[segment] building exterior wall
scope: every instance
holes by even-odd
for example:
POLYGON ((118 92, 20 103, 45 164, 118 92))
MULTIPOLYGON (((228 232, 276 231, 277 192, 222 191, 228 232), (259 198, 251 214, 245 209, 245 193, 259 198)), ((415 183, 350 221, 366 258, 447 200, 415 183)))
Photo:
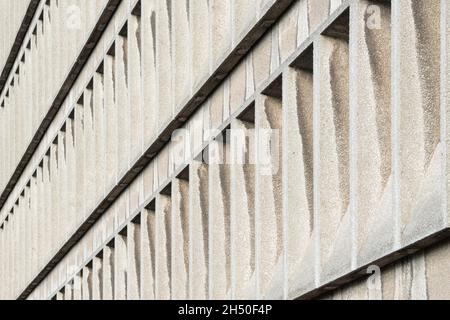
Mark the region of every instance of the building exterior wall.
MULTIPOLYGON (((450 298, 450 291, 446 284, 450 254, 448 247, 449 225, 447 152, 448 68, 450 5, 443 0, 359 0, 97 0, 39 1, 29 22, 21 24, 28 28, 0 96, 0 299, 294 299, 298 298, 371 299, 450 298), (217 161, 241 155, 245 162, 217 161), (232 132, 249 135, 243 141, 232 132), (275 133, 276 139, 267 141, 267 133, 275 133)), ((11 55, 10 32, 2 36, 0 57, 11 55)), ((3 1, 0 5, 9 8, 12 1, 3 1)), ((25 12, 25 3, 16 13, 25 12)), ((11 26, 20 23, 11 18, 11 26)))

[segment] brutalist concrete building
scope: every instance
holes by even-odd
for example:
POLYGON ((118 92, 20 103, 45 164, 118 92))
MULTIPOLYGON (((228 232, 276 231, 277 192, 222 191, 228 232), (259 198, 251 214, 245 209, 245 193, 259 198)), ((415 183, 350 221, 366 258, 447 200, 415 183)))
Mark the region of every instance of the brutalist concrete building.
POLYGON ((448 207, 450 166, 450 0, 1 0, 0 13, 0 299, 130 299, 450 299, 450 212, 448 207))

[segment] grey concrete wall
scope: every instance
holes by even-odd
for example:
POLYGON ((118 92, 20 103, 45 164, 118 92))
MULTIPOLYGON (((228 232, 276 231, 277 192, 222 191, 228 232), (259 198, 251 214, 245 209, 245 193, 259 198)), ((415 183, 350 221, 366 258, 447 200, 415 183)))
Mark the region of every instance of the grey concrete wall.
POLYGON ((4 68, 10 52, 14 44, 17 35, 21 26, 31 0, 23 0, 19 1, 10 1, 2 2, 1 6, 2 10, 1 11, 0 18, 4 23, 0 32, 1 43, 0 62, 0 71, 4 68))
MULTIPOLYGON (((418 0, 369 1, 299 0, 291 2, 254 0, 169 2, 123 0, 38 145, 0 212, 0 298, 63 299, 277 299, 328 297, 337 298, 449 298, 447 289, 434 286, 446 270, 441 265, 449 255, 445 244, 430 246, 448 236, 449 224, 447 205, 447 29, 449 8, 446 1, 432 0, 425 6, 418 0), (282 6, 283 12, 258 42, 251 42, 266 14, 282 6), (374 282, 386 290, 371 292, 360 279, 376 266, 382 269, 382 277, 374 282), (230 73, 217 74, 222 62, 242 51, 242 39, 251 44, 248 53, 235 60, 230 73), (216 139, 226 128, 239 129, 250 135, 241 142, 232 137, 216 139), (166 140, 164 133, 173 131, 175 125, 186 132, 185 140, 166 140), (236 148, 244 161, 234 164, 217 163, 217 157, 236 156, 236 148), (267 129, 276 130, 279 143, 271 145, 264 140, 267 129), (215 88, 205 95, 203 89, 212 79, 219 79, 215 88), (412 290, 405 284, 419 273, 412 290), (266 163, 261 156, 276 152, 266 163), (206 158, 198 158, 206 150, 206 158)), ((14 87, 0 97, 6 102, 0 110, 1 131, 6 138, 2 146, 2 181, 6 183, 50 104, 78 51, 66 51, 67 65, 58 60, 56 68, 45 68, 53 60, 48 52, 56 42, 45 32, 61 9, 44 5, 44 20, 37 19, 36 40, 47 43, 42 49, 32 41, 31 58, 14 76, 14 87), (27 102, 31 101, 35 112, 23 112, 27 102), (39 81, 37 74, 47 75, 53 81, 39 81)), ((86 43, 85 31, 60 40, 86 43)), ((79 3, 94 24, 98 10, 79 3)))

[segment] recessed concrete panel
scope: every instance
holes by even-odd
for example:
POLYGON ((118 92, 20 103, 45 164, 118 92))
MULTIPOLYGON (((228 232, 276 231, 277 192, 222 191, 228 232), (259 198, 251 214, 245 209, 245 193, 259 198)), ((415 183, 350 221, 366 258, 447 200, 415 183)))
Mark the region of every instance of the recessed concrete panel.
POLYGON ((162 125, 166 125, 173 115, 173 110, 172 71, 173 65, 172 61, 173 49, 173 44, 171 38, 171 33, 172 27, 171 23, 172 11, 172 1, 156 1, 157 5, 156 18, 156 61, 158 80, 157 79, 158 87, 158 128, 162 129, 162 125))
POLYGON ((191 1, 190 4, 192 7, 191 15, 192 25, 192 65, 193 87, 195 89, 204 82, 210 71, 211 59, 211 38, 210 40, 211 28, 210 1, 204 0, 198 0, 196 1, 191 1))
POLYGON ((251 24, 256 18, 256 0, 241 0, 239 1, 232 1, 233 7, 233 34, 235 43, 240 40, 243 36, 244 32, 249 28, 251 24))
POLYGON ((192 31, 191 26, 191 6, 192 1, 172 1, 173 9, 172 18, 174 45, 174 76, 176 79, 174 102, 176 108, 180 107, 189 94, 191 90, 192 75, 190 66, 191 56, 192 31))
POLYGON ((115 81, 114 83, 115 87, 114 95, 117 114, 117 125, 118 135, 117 146, 118 154, 117 167, 116 171, 119 177, 128 169, 130 156, 131 134, 130 135, 131 127, 131 118, 130 99, 128 91, 130 78, 128 64, 129 55, 128 48, 128 22, 122 28, 120 35, 115 42, 115 65, 114 69, 115 81))
POLYGON ((140 269, 141 265, 140 261, 141 257, 140 236, 141 232, 140 227, 140 221, 136 221, 129 224, 127 230, 127 275, 126 282, 127 300, 140 300, 140 269))
POLYGON ((130 160, 134 159, 138 154, 142 153, 143 143, 143 124, 142 120, 143 112, 143 102, 142 97, 143 93, 142 80, 142 38, 141 21, 140 12, 136 12, 136 14, 130 16, 128 20, 128 46, 127 50, 128 56, 126 63, 128 63, 128 79, 129 95, 130 117, 130 160))
POLYGON ((143 106, 143 125, 144 145, 147 146, 153 139, 156 134, 157 126, 157 116, 156 118, 158 102, 157 104, 156 83, 156 28, 156 1, 153 0, 141 1, 142 9, 142 15, 141 19, 142 27, 142 66, 143 96, 144 105, 143 106))
POLYGON ((313 75, 310 71, 297 69, 289 69, 283 76, 283 135, 284 139, 283 143, 284 149, 283 162, 286 166, 284 173, 283 201, 284 207, 284 217, 287 228, 286 233, 287 240, 285 244, 287 248, 287 271, 288 298, 295 298, 314 287, 314 258, 314 221, 313 172, 314 168, 313 161, 313 75))
POLYGON ((231 19, 232 9, 232 1, 212 0, 210 5, 211 9, 211 15, 212 19, 211 23, 212 33, 211 31, 212 53, 212 60, 213 68, 218 66, 219 62, 220 64, 225 55, 225 53, 229 51, 232 45, 232 23, 231 19))
POLYGON ((407 245, 439 230, 444 227, 442 170, 443 162, 442 151, 444 147, 441 137, 440 86, 440 1, 429 1, 426 5, 421 1, 394 1, 396 20, 394 30, 396 45, 394 86, 396 91, 395 103, 397 123, 399 129, 398 140, 398 196, 397 209, 400 216, 398 229, 401 245, 407 245), (429 46, 436 50, 428 50, 429 46))
POLYGON ((127 259, 127 234, 118 234, 114 240, 114 256, 115 260, 114 275, 114 300, 127 300, 127 276, 128 272, 127 259))
POLYGON ((144 210, 141 214, 141 263, 140 267, 141 271, 141 300, 151 300, 155 299, 155 273, 156 269, 155 265, 156 261, 155 252, 155 215, 154 211, 144 210))
POLYGON ((351 218, 349 204, 350 199, 349 150, 349 89, 348 85, 349 69, 349 58, 348 43, 341 39, 323 36, 314 45, 314 76, 315 90, 316 126, 318 142, 316 152, 317 165, 315 168, 317 183, 316 189, 318 193, 314 208, 316 217, 319 250, 320 254, 320 283, 324 283, 336 277, 349 271, 351 267, 351 218))
MULTIPOLYGON (((171 258, 172 270, 171 278, 172 288, 172 299, 177 300, 184 300, 188 299, 189 289, 189 280, 188 276, 189 268, 189 198, 189 181, 182 179, 175 179, 172 183, 172 220, 171 234, 172 254, 171 258)), ((189 178, 189 173, 186 177, 189 178)))
POLYGON ((219 140, 212 142, 208 148, 208 165, 209 183, 209 202, 208 206, 209 218, 209 236, 208 240, 209 252, 209 299, 218 300, 230 299, 231 295, 231 257, 230 234, 230 191, 230 167, 226 162, 229 145, 219 140))
POLYGON ((105 102, 106 134, 106 175, 105 180, 106 186, 106 190, 109 190, 116 181, 116 174, 118 159, 118 117, 118 105, 116 104, 115 91, 115 83, 117 80, 115 62, 115 56, 106 55, 104 62, 104 80, 105 92, 104 96, 105 102))
POLYGON ((209 192, 208 177, 208 166, 200 162, 194 162, 190 164, 189 170, 190 196, 190 205, 189 210, 190 214, 189 225, 191 226, 189 230, 190 247, 189 260, 189 299, 207 299, 209 295, 208 279, 209 257, 208 237, 209 233, 208 214, 208 196, 209 192))
POLYGON ((102 283, 103 289, 102 287, 103 300, 114 300, 115 284, 115 259, 114 254, 115 256, 115 251, 114 246, 106 246, 103 250, 103 254, 102 279, 102 283))

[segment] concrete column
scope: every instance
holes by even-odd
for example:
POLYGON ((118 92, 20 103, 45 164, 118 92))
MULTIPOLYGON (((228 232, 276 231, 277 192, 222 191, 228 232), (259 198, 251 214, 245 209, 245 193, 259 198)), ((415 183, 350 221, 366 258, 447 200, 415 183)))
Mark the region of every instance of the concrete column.
POLYGON ((172 246, 171 263, 172 268, 171 281, 172 288, 171 289, 173 300, 184 300, 188 299, 189 285, 188 273, 189 269, 189 201, 189 180, 175 179, 172 183, 172 215, 171 219, 172 223, 171 228, 172 232, 171 237, 172 241, 171 242, 172 246))
POLYGON ((84 136, 85 150, 84 155, 85 177, 85 184, 84 188, 85 196, 85 216, 94 210, 96 203, 95 193, 97 180, 96 179, 96 157, 95 133, 96 129, 94 126, 94 98, 93 91, 94 90, 93 78, 84 91, 84 109, 83 107, 84 115, 84 136))
POLYGON ((144 131, 144 146, 148 146, 154 138, 156 134, 157 120, 157 105, 156 68, 156 22, 155 18, 156 4, 156 0, 149 0, 145 1, 141 1, 142 11, 142 33, 141 37, 142 45, 142 82, 144 90, 143 91, 143 105, 145 106, 143 109, 144 131))
POLYGON ((115 70, 115 56, 114 54, 115 48, 114 43, 104 61, 104 89, 106 130, 106 190, 110 190, 115 184, 117 178, 118 148, 118 131, 117 127, 118 123, 118 105, 116 104, 115 93, 115 84, 117 76, 117 72, 115 70))
POLYGON ((64 289, 64 299, 67 300, 73 300, 73 280, 67 284, 66 285, 64 289))
POLYGON ((160 1, 156 1, 156 60, 158 92, 158 129, 161 130, 173 116, 173 102, 172 79, 172 55, 173 45, 171 39, 171 22, 172 8, 171 1, 162 2, 160 1))
POLYGON ((205 0, 198 0, 196 1, 191 1, 191 9, 190 18, 192 22, 192 36, 191 40, 192 54, 192 65, 191 69, 192 73, 192 80, 193 90, 194 90, 205 81, 207 76, 209 75, 211 62, 211 50, 210 27, 210 21, 211 17, 210 12, 209 1, 205 0))
POLYGON ((208 163, 209 191, 208 195, 209 201, 209 236, 208 240, 209 254, 209 299, 223 300, 231 298, 231 272, 230 215, 230 195, 231 191, 230 186, 230 168, 227 163, 228 145, 221 140, 223 136, 211 142, 208 148, 208 163))
POLYGON ((450 127, 450 78, 449 74, 450 68, 450 32, 447 30, 450 30, 450 4, 445 1, 441 1, 441 48, 442 52, 441 57, 441 94, 444 98, 441 98, 441 113, 442 111, 441 122, 443 119, 446 123, 442 127, 441 133, 444 137, 441 141, 445 141, 446 159, 444 168, 446 179, 444 179, 445 190, 447 191, 444 209, 444 218, 446 226, 450 226, 450 213, 448 212, 450 196, 449 179, 448 171, 450 167, 449 139, 450 127))
POLYGON ((354 156, 351 160, 351 167, 354 184, 352 188, 352 214, 355 220, 356 260, 358 265, 362 265, 382 256, 392 249, 394 241, 394 227, 395 223, 392 207, 393 178, 392 171, 391 76, 391 15, 390 4, 386 2, 359 1, 352 4, 350 22, 350 89, 350 93, 351 146, 354 156))
POLYGON ((320 253, 320 283, 324 284, 349 271, 351 267, 351 215, 349 211, 349 177, 349 89, 348 85, 349 71, 349 55, 348 42, 343 39, 322 36, 315 44, 314 57, 315 61, 314 74, 317 78, 313 82, 321 85, 315 86, 317 115, 318 145, 317 173, 318 185, 316 186, 318 194, 318 200, 315 204, 316 221, 319 225, 315 228, 319 238, 317 245, 320 253))
POLYGON ((103 300, 114 300, 115 282, 114 278, 115 276, 115 256, 114 258, 115 253, 114 244, 112 243, 103 249, 103 265, 102 269, 103 273, 102 275, 102 279, 103 291, 102 289, 103 296, 103 300))
POLYGON ((78 301, 82 300, 82 275, 83 274, 79 273, 74 276, 73 285, 73 295, 72 299, 78 301))
POLYGON ((50 214, 51 232, 51 251, 56 250, 55 248, 60 247, 61 243, 59 242, 61 226, 60 228, 60 216, 61 210, 59 204, 60 191, 59 188, 59 178, 58 157, 60 157, 59 146, 59 134, 51 145, 50 150, 50 163, 51 197, 52 209, 50 214))
POLYGON ((105 98, 104 73, 104 61, 94 75, 93 80, 93 117, 95 140, 95 189, 95 197, 94 202, 97 203, 103 199, 105 192, 105 177, 107 174, 106 170, 107 164, 106 151, 107 139, 109 139, 106 134, 105 98))
POLYGON ((258 94, 255 106, 255 119, 257 151, 256 166, 256 186, 255 190, 256 212, 256 247, 257 281, 257 298, 264 299, 281 299, 283 295, 283 280, 284 276, 283 253, 283 236, 282 170, 282 148, 281 144, 282 138, 282 104, 281 99, 258 94))
POLYGON ((155 212, 146 209, 141 214, 141 259, 140 257, 141 265, 141 300, 151 300, 155 299, 155 265, 156 261, 155 252, 155 212))
POLYGON ((155 298, 159 300, 167 300, 171 299, 171 259, 171 235, 170 231, 171 221, 171 200, 170 196, 160 194, 156 199, 156 206, 155 249, 156 268, 155 271, 155 298))
POLYGON ((130 137, 131 141, 130 152, 130 160, 133 161, 142 152, 143 144, 143 109, 144 105, 142 102, 143 89, 142 84, 142 67, 141 22, 140 10, 135 12, 135 14, 131 15, 128 21, 128 58, 129 84, 130 126, 130 137))
POLYGON ((92 262, 92 300, 102 300, 103 298, 103 253, 102 251, 101 255, 95 257, 92 262))
POLYGON ((233 46, 237 44, 248 30, 248 29, 252 23, 256 18, 257 11, 256 8, 256 0, 232 0, 233 12, 233 16, 232 14, 233 20, 233 46))
POLYGON ((61 243, 66 235, 67 229, 67 220, 69 216, 70 212, 67 208, 68 200, 69 199, 67 181, 68 174, 67 159, 67 141, 68 143, 66 132, 67 134, 67 121, 63 126, 62 130, 58 133, 58 161, 57 165, 59 170, 59 183, 57 187, 59 191, 58 194, 58 201, 60 205, 57 213, 59 224, 59 228, 57 240, 57 243, 61 243))
POLYGON ((398 130, 398 134, 395 138, 398 158, 395 169, 398 184, 396 195, 399 199, 395 207, 398 215, 397 236, 397 246, 409 244, 440 229, 443 224, 443 194, 441 178, 443 161, 442 156, 443 145, 441 141, 440 94, 440 1, 436 0, 429 1, 426 5, 423 1, 411 0, 397 0, 392 2, 394 14, 393 20, 394 62, 394 88, 395 125, 398 130), (431 46, 435 50, 428 50, 431 46))
POLYGON ((75 180, 76 204, 76 216, 75 220, 77 225, 81 223, 84 219, 86 208, 85 195, 85 181, 87 173, 85 169, 85 161, 84 157, 86 144, 85 143, 86 122, 84 117, 85 115, 84 109, 88 106, 83 105, 85 102, 84 97, 85 93, 84 93, 77 102, 75 109, 74 130, 74 140, 76 176, 75 180))
POLYGON ((120 36, 116 38, 115 45, 115 79, 114 83, 115 87, 115 99, 117 111, 117 139, 116 141, 118 153, 117 168, 118 177, 121 177, 129 167, 130 149, 131 136, 130 133, 130 122, 131 112, 129 103, 128 86, 129 88, 128 51, 128 25, 127 22, 120 32, 120 36))
POLYGON ((115 237, 115 246, 114 244, 115 251, 114 260, 115 265, 114 272, 114 300, 127 300, 127 276, 128 272, 127 257, 127 240, 128 236, 126 228, 115 237))
POLYGON ((43 257, 40 253, 44 250, 45 240, 45 235, 46 237, 45 231, 44 216, 45 212, 43 204, 45 197, 43 189, 43 162, 41 162, 37 169, 37 211, 36 209, 37 222, 36 226, 37 232, 37 252, 36 259, 37 257, 36 266, 36 272, 39 271, 43 264, 43 257))
POLYGON ((82 291, 82 300, 92 300, 93 287, 92 286, 92 276, 93 278, 92 269, 92 263, 84 267, 82 271, 82 283, 81 287, 82 291))
POLYGON ((213 68, 217 67, 224 57, 226 53, 231 49, 232 43, 232 1, 211 0, 210 3, 210 8, 211 22, 210 26, 211 30, 211 44, 212 66, 213 68))
POLYGON ((181 106, 185 102, 191 91, 192 84, 191 83, 192 74, 190 60, 191 62, 191 39, 192 35, 191 33, 190 12, 191 6, 189 2, 172 1, 172 5, 174 6, 172 14, 172 34, 174 46, 173 52, 174 74, 174 79, 176 79, 176 84, 174 87, 174 103, 176 108, 181 106))
POLYGON ((128 252, 127 257, 128 264, 127 277, 127 300, 140 300, 141 272, 141 245, 140 238, 141 234, 140 215, 136 220, 128 224, 127 248, 128 252))
MULTIPOLYGON (((231 276, 232 284, 231 299, 251 299, 256 297, 255 254, 255 166, 254 162, 255 156, 255 144, 254 123, 248 121, 234 120, 231 125, 230 148, 231 149, 229 158, 231 187, 230 188, 231 215, 230 219, 231 263, 231 276)), ((249 112, 253 112, 254 119, 254 108, 249 112)))

